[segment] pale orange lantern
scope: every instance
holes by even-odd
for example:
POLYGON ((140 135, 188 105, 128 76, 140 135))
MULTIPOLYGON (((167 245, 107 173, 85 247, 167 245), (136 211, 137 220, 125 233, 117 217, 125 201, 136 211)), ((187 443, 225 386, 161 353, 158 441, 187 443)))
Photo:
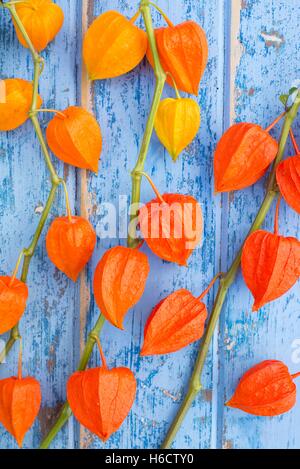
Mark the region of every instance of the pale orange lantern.
MULTIPOLYGON (((50 0, 27 0, 23 2, 21 1, 15 4, 16 11, 35 49, 39 52, 46 48, 49 43, 53 40, 60 30, 63 24, 64 18, 64 14, 60 6, 50 0)), ((17 36, 20 42, 24 47, 28 48, 28 44, 25 40, 23 35, 15 21, 14 24, 16 30, 17 36)))
POLYGON ((113 78, 124 74, 135 68, 142 60, 146 54, 148 43, 147 36, 145 32, 133 24, 137 15, 130 20, 116 11, 108 11, 96 18, 89 28, 84 38, 83 47, 83 58, 85 63, 91 80, 113 78))

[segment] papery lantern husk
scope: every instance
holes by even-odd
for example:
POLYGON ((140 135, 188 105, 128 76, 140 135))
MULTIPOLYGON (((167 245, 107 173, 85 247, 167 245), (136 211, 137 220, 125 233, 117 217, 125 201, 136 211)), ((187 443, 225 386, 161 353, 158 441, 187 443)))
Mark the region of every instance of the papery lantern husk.
MULTIPOLYGON (((155 30, 155 36, 161 64, 165 72, 168 72, 171 76, 167 77, 167 82, 173 87, 173 78, 177 86, 180 90, 197 96, 201 79, 204 73, 207 64, 208 56, 208 44, 205 32, 198 24, 193 21, 187 21, 175 26, 171 24, 167 27, 161 28, 155 30)), ((153 57, 149 44, 147 52, 147 58, 153 67, 153 57)))
MULTIPOLYGON (((29 81, 18 78, 4 79, 0 83, 1 87, 0 106, 0 131, 8 131, 16 129, 25 123, 29 117, 29 112, 31 107, 33 94, 33 84, 29 81)), ((42 100, 38 94, 37 101, 37 108, 41 108, 42 100)))
POLYGON ((96 302, 101 312, 108 321, 118 328, 123 329, 123 321, 126 314, 140 299, 143 295, 150 268, 148 259, 146 255, 137 249, 134 249, 118 246, 107 251, 98 264, 95 272, 94 281, 94 293, 96 302))
POLYGON ((266 304, 280 297, 290 290, 297 281, 300 275, 300 243, 296 238, 290 237, 285 237, 262 230, 258 230, 248 237, 243 248, 241 263, 243 276, 246 284, 254 296, 254 300, 253 311, 256 311, 266 304))
MULTIPOLYGON (((64 21, 64 14, 60 6, 55 3, 51 0, 25 0, 15 4, 16 11, 35 49, 39 52, 46 48, 49 43, 53 40, 60 30, 64 21)), ((14 19, 13 20, 19 42, 28 49, 28 45, 25 40, 22 33, 19 28, 14 19)))
POLYGON ((203 336, 205 323, 207 316, 207 310, 205 304, 191 294, 188 290, 180 289, 163 300, 154 308, 145 325, 144 338, 144 344, 141 353, 142 356, 165 354, 175 352, 198 340, 203 336))
POLYGON ((162 259, 167 261, 176 263, 182 266, 186 266, 188 260, 196 246, 200 243, 202 238, 203 224, 202 211, 200 206, 196 200, 191 196, 178 194, 165 194, 161 196, 163 201, 159 198, 155 198, 140 209, 139 216, 140 229, 147 244, 153 253, 162 259))
POLYGON ((291 157, 290 157, 283 161, 277 166, 276 173, 276 177, 278 186, 283 197, 287 204, 292 208, 300 215, 300 155, 296 155, 291 157))
POLYGON ((240 381, 233 396, 227 404, 227 406, 239 409, 249 414, 260 416, 275 416, 283 414, 291 410, 294 406, 296 402, 296 386, 293 380, 297 375, 292 376, 284 363, 276 360, 267 360, 255 366, 246 372, 240 381))
POLYGON ((52 223, 48 231, 46 239, 46 247, 48 255, 53 264, 75 282, 77 281, 79 275, 89 261, 93 253, 96 243, 96 234, 92 226, 89 221, 81 217, 72 216, 71 218, 65 217, 56 218, 52 223))
POLYGON ((214 158, 215 192, 225 192, 237 190, 245 188, 254 184, 264 175, 270 165, 274 160, 278 152, 278 144, 276 140, 270 136, 268 132, 257 125, 249 123, 240 123, 234 125, 228 129, 222 137, 217 146, 214 158))
POLYGON ((123 15, 115 11, 108 11, 96 18, 89 28, 84 38, 83 45, 83 58, 91 80, 113 78, 124 74, 135 68, 143 59, 146 53, 148 42, 146 33, 135 25, 123 15))
POLYGON ((155 120, 155 128, 158 138, 168 151, 175 162, 179 155, 194 139, 200 129, 201 118, 199 105, 193 100, 189 98, 168 98, 161 101, 155 120))
POLYGON ((0 278, 0 335, 1 335, 11 330, 19 321, 23 315, 25 311, 26 307, 26 303, 28 296, 28 288, 26 284, 16 279, 6 276, 0 278))
POLYGON ((50 148, 57 158, 66 163, 82 169, 87 169, 97 173, 99 161, 102 149, 102 137, 99 125, 94 116, 83 108, 72 106, 60 112, 49 122, 46 133, 47 141, 50 148))
POLYGON ((130 411, 134 402, 136 393, 136 381, 132 372, 127 368, 119 368, 109 369, 102 367, 74 373, 67 382, 67 398, 72 411, 79 422, 90 431, 95 434, 104 442, 108 440, 112 434, 118 430, 126 418, 130 411))
POLYGON ((35 378, 29 377, 25 378, 19 377, 20 378, 13 377, 0 381, 0 421, 5 428, 16 440, 19 446, 22 447, 24 437, 27 432, 32 426, 38 414, 41 403, 41 390, 39 382, 35 378))

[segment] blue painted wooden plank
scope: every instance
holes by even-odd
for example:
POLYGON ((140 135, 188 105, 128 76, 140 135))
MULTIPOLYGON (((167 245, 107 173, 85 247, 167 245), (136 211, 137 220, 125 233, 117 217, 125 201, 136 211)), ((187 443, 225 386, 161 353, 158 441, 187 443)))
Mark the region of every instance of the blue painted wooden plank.
MULTIPOLYGON (((295 59, 300 46, 294 41, 293 32, 300 19, 296 0, 231 2, 234 9, 241 7, 240 41, 244 50, 236 75, 227 73, 230 66, 228 54, 224 63, 224 34, 234 30, 227 3, 220 0, 181 0, 176 3, 163 0, 159 3, 176 23, 190 17, 203 25, 208 35, 210 47, 210 60, 202 85, 199 99, 203 115, 202 129, 197 139, 175 166, 154 135, 146 168, 161 190, 191 192, 202 203, 206 222, 204 245, 193 254, 188 272, 176 266, 164 264, 148 252, 153 270, 143 300, 126 318, 126 332, 120 332, 106 324, 102 337, 103 345, 110 365, 127 365, 137 373, 139 387, 138 396, 132 412, 123 427, 106 446, 111 448, 158 447, 178 407, 197 351, 196 344, 173 356, 143 359, 138 357, 145 321, 153 306, 168 293, 184 285, 196 293, 201 291, 216 270, 220 260, 223 267, 231 261, 247 230, 263 194, 263 183, 223 201, 222 213, 219 198, 212 197, 212 154, 223 127, 223 105, 226 104, 225 123, 236 112, 238 120, 253 120, 267 125, 281 109, 276 97, 287 89, 300 70, 295 59), (228 91, 237 100, 233 105, 228 102, 228 91)), ((176 447, 299 447, 299 431, 295 423, 299 417, 299 406, 290 415, 270 420, 252 418, 233 410, 224 410, 224 402, 233 391, 238 379, 248 367, 267 356, 284 359, 293 371, 297 370, 295 347, 300 318, 298 313, 297 287, 281 301, 265 308, 257 316, 250 314, 250 296, 240 279, 231 292, 220 325, 219 350, 216 336, 204 373, 204 391, 189 414, 176 441, 176 447)), ((32 266, 29 282, 32 286, 29 306, 22 323, 25 339, 24 370, 37 376, 42 382, 44 398, 40 421, 26 439, 26 447, 37 446, 41 434, 48 425, 49 409, 64 400, 66 379, 75 367, 78 357, 80 318, 79 291, 49 264, 42 241, 32 266)), ((99 177, 88 175, 89 209, 91 219, 100 234, 103 213, 100 203, 113 202, 118 206, 120 194, 127 200, 130 192, 130 173, 137 155, 153 90, 153 75, 146 61, 134 72, 115 80, 96 83, 93 91, 95 109, 103 130, 104 148, 99 177)), ((28 122, 22 129, 1 136, 1 193, 0 198, 1 272, 9 272, 15 263, 17 247, 28 243, 40 215, 32 209, 44 203, 49 189, 48 176, 31 126, 28 122)), ((47 64, 41 83, 41 90, 46 106, 62 108, 79 100, 79 65, 81 5, 85 2, 61 0, 66 16, 64 29, 46 54, 47 64)), ((32 74, 31 62, 27 52, 18 44, 7 15, 1 15, 0 43, 6 53, 1 55, 1 78, 17 75, 30 79, 32 74)), ((103 446, 86 431, 74 429, 72 421, 54 442, 56 448, 77 446, 93 448, 103 446)), ((92 274, 98 260, 108 246, 126 242, 117 235, 114 240, 99 239, 97 251, 88 270, 88 292, 91 288, 92 274)), ((94 15, 115 7, 129 16, 134 13, 134 5, 126 1, 105 1, 95 4, 94 15)), ((78 181, 73 170, 57 163, 60 173, 67 175, 73 205, 79 206, 78 181)), ((280 216, 284 232, 295 235, 300 231, 298 217, 285 208, 280 216)), ((0 367, 1 378, 16 372, 16 349, 5 366, 0 367)), ((98 313, 92 299, 87 318, 87 329, 93 324, 98 313)), ((7 448, 13 447, 12 438, 0 430, 0 447, 7 448)), ((61 214, 64 209, 64 194, 60 194, 54 209, 54 214, 61 214)), ((143 183, 143 200, 147 201, 152 195, 148 185, 143 183)), ((99 364, 99 357, 95 353, 90 365, 99 364)), ((162 25, 159 15, 154 13, 155 25, 162 25)), ((172 89, 166 88, 165 96, 172 96, 172 89)), ((272 227, 272 216, 266 226, 272 227)), ((48 117, 41 119, 46 126, 48 117)))
MULTIPOLYGON (((139 352, 142 341, 144 323, 152 309, 159 300, 177 288, 184 287, 191 289, 195 294, 200 293, 216 270, 215 264, 218 260, 219 242, 218 230, 220 215, 219 200, 212 197, 212 172, 211 155, 217 139, 222 133, 223 99, 223 62, 224 24, 223 1, 181 0, 177 2, 162 0, 159 4, 175 23, 191 18, 199 22, 207 31, 210 47, 210 59, 200 92, 199 102, 202 108, 203 120, 201 132, 195 141, 174 165, 154 135, 146 168, 162 191, 190 193, 200 201, 204 209, 205 223, 205 244, 192 255, 188 270, 161 262, 145 248, 151 263, 151 274, 143 300, 128 315, 125 322, 125 332, 118 331, 109 325, 105 326, 102 336, 103 347, 110 365, 127 365, 135 372, 138 380, 138 395, 131 414, 122 427, 105 446, 110 448, 151 448, 159 446, 183 396, 197 350, 197 345, 192 346, 179 353, 159 358, 139 358, 139 352)), ((104 146, 99 177, 89 175, 88 185, 91 219, 99 232, 104 215, 99 204, 109 202, 118 206, 119 194, 128 199, 131 184, 130 173, 137 156, 153 91, 153 73, 145 61, 137 70, 123 77, 96 83, 93 92, 96 113, 103 130, 104 146)), ((211 392, 212 370, 215 361, 210 355, 203 381, 204 391, 199 399, 185 422, 176 442, 176 447, 210 447, 215 438, 212 434, 211 418, 212 414, 211 392)), ((133 4, 126 1, 104 1, 95 3, 95 16, 109 9, 116 9, 129 16, 134 14, 137 3, 133 4)), ((118 238, 117 234, 116 239, 100 240, 89 271, 89 283, 96 264, 107 247, 118 243, 125 244, 126 240, 118 238)), ((81 431, 81 447, 98 448, 104 446, 87 432, 81 431)), ((92 300, 88 318, 88 329, 93 324, 99 312, 92 300)), ((143 199, 144 203, 153 196, 148 184, 143 182, 143 199)), ((164 24, 159 15, 152 13, 156 26, 164 24)), ((173 96, 173 92, 168 86, 164 96, 173 96)), ((95 354, 90 364, 99 363, 99 358, 95 354)))
MULTIPOLYGON (((43 235, 36 254, 32 262, 28 280, 30 293, 27 311, 21 323, 21 332, 24 338, 24 374, 32 374, 41 381, 43 397, 42 409, 38 421, 25 440, 25 447, 37 447, 40 440, 41 432, 45 431, 52 413, 51 407, 58 405, 65 395, 65 382, 75 365, 73 361, 73 345, 74 327, 79 301, 78 289, 51 265, 47 257, 43 235)), ((45 202, 50 189, 49 178, 41 153, 30 122, 27 122, 23 127, 13 132, 0 134, 1 159, 0 184, 1 189, 0 198, 0 247, 1 273, 6 273, 12 270, 17 258, 18 250, 29 243, 40 217, 40 209, 45 202)), ((43 54, 46 60, 45 70, 41 80, 41 92, 45 107, 62 109, 77 101, 77 43, 80 32, 78 25, 78 6, 81 2, 66 0, 58 1, 65 13, 65 22, 62 30, 56 39, 43 54)), ((18 43, 8 13, 1 10, 0 21, 0 62, 1 78, 16 76, 32 80, 33 67, 29 53, 18 43)), ((55 160, 59 173, 66 176, 72 205, 74 205, 76 194, 76 186, 75 171, 55 160)), ((0 367, 0 377, 3 378, 16 373, 18 348, 17 345, 5 364, 0 367)), ((58 447, 73 446, 73 428, 71 424, 60 437, 57 443, 58 447)), ((60 191, 52 213, 52 217, 65 213, 64 193, 60 191)), ((13 439, 0 427, 0 448, 15 448, 13 439)), ((44 128, 50 116, 40 116, 44 128)))
MULTIPOLYGON (((284 361, 294 373, 300 366, 298 356, 293 347, 297 347, 295 340, 299 338, 300 323, 299 306, 299 285, 295 286, 284 298, 265 307, 258 313, 251 313, 252 299, 240 275, 235 285, 230 291, 220 328, 220 367, 222 375, 219 390, 220 411, 218 429, 219 444, 226 448, 300 448, 300 430, 299 426, 300 408, 299 404, 287 415, 274 418, 262 418, 249 416, 237 410, 225 409, 223 405, 231 396, 239 379, 248 368, 264 359, 279 359, 284 361)), ((239 38, 233 45, 236 49, 242 46, 243 52, 235 76, 230 77, 234 85, 234 110, 238 121, 253 121, 265 126, 283 110, 278 99, 280 94, 287 91, 295 79, 299 78, 299 44, 295 36, 300 20, 299 2, 295 0, 266 1, 248 0, 241 3, 239 38)), ((262 200, 264 188, 264 181, 260 181, 255 187, 235 193, 229 197, 228 225, 223 226, 224 257, 228 265, 236 253, 262 200)), ((280 214, 280 224, 282 235, 300 236, 299 217, 283 204, 280 214)), ((264 226, 268 229, 272 229, 274 214, 273 209, 264 226)), ((299 118, 294 129, 299 138, 299 118)), ((234 9, 238 10, 240 2, 233 2, 234 9)), ((279 136, 279 127, 273 134, 279 136)))

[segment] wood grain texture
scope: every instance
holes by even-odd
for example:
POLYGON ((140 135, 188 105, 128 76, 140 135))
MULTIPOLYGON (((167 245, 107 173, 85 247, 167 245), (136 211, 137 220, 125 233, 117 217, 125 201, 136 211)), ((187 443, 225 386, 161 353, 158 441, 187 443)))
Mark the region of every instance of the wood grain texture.
MULTIPOLYGON (((38 447, 41 433, 47 429, 54 407, 57 409, 64 397, 66 380, 75 365, 73 350, 75 349, 74 339, 78 322, 79 289, 61 273, 57 271, 49 261, 45 248, 45 232, 41 238, 37 252, 33 259, 28 280, 30 296, 26 313, 21 324, 21 332, 24 338, 24 374, 34 374, 42 383, 43 407, 33 431, 28 434, 25 440, 25 447, 38 447)), ((1 162, 0 186, 1 185, 0 203, 1 273, 10 272, 15 264, 19 250, 29 243, 38 223, 41 208, 45 202, 50 189, 49 178, 38 142, 29 121, 23 127, 13 132, 0 134, 1 162)), ((78 67, 78 57, 77 48, 81 34, 78 24, 78 9, 79 3, 73 0, 59 1, 64 11, 65 21, 63 29, 44 54, 46 65, 41 80, 40 92, 43 97, 45 107, 62 109, 77 101, 78 87, 77 71, 78 67)), ((8 12, 1 10, 0 26, 1 47, 0 62, 1 78, 13 76, 25 78, 31 80, 33 75, 33 66, 28 52, 19 44, 10 21, 8 12)), ((70 193, 71 203, 74 208, 77 197, 76 172, 54 159, 55 166, 61 176, 65 175, 70 193)), ((18 347, 15 347, 6 364, 0 368, 1 378, 16 373, 18 347)), ((74 440, 73 427, 69 426, 60 437, 57 446, 72 446, 74 440)), ((60 189, 52 213, 52 217, 65 213, 64 193, 60 189)), ((0 447, 5 448, 16 447, 12 439, 0 428, 0 447)), ((51 117, 40 115, 43 129, 51 117)))
MULTIPOLYGON (((270 419, 249 416, 237 410, 224 408, 223 402, 230 398, 240 377, 248 368, 264 359, 279 359, 284 361, 294 373, 300 365, 295 358, 292 346, 300 333, 299 298, 299 283, 280 300, 264 307, 257 313, 251 313, 252 299, 240 275, 229 295, 222 317, 219 340, 221 377, 218 396, 220 400, 218 420, 218 441, 220 446, 238 448, 300 448, 299 420, 300 410, 299 404, 287 415, 270 419)), ((232 107, 237 121, 248 120, 266 127, 281 111, 282 107, 278 99, 281 93, 290 88, 293 81, 299 77, 299 43, 295 38, 294 32, 298 27, 300 20, 299 2, 293 0, 285 2, 274 0, 258 1, 250 0, 244 1, 234 0, 232 15, 240 15, 240 25, 238 35, 232 38, 232 50, 244 50, 230 79, 234 86, 234 93, 231 97, 232 107)), ((262 200, 265 181, 263 180, 253 187, 229 196, 227 221, 222 228, 224 262, 228 265, 242 242, 262 200)), ((282 204, 280 215, 280 230, 283 235, 300 236, 299 216, 282 204)), ((275 207, 264 225, 268 229, 272 229, 275 207)), ((299 136, 299 118, 295 126, 295 133, 299 136)), ((280 126, 272 134, 279 136, 280 126)))
MULTIPOLYGON (((227 268, 239 247, 263 196, 263 181, 246 191, 214 198, 212 160, 215 146, 223 131, 235 120, 248 120, 267 125, 280 111, 279 97, 299 75, 299 45, 294 33, 300 22, 299 0, 160 0, 159 4, 175 23, 192 18, 203 26, 208 36, 210 52, 208 66, 201 85, 199 103, 202 109, 202 128, 196 139, 175 165, 154 134, 146 166, 147 171, 162 191, 190 193, 202 204, 205 220, 204 244, 192 255, 188 270, 162 262, 144 248, 151 262, 151 273, 143 300, 126 317, 124 333, 106 324, 102 334, 102 343, 109 365, 128 366, 135 372, 138 382, 138 394, 132 412, 120 430, 104 445, 81 427, 72 419, 53 444, 52 448, 158 448, 180 403, 199 347, 195 344, 176 354, 163 357, 139 358, 145 320, 157 302, 175 289, 184 287, 199 295, 217 270, 227 268)), ((137 157, 154 87, 153 73, 146 60, 134 71, 122 77, 90 85, 81 69, 81 52, 82 33, 94 17, 109 9, 117 9, 129 17, 135 13, 138 3, 127 0, 57 0, 64 10, 66 19, 62 32, 45 53, 46 68, 41 80, 41 92, 46 106, 60 108, 76 103, 94 110, 103 132, 104 145, 98 177, 68 168, 55 161, 61 175, 66 174, 73 207, 90 218, 98 233, 97 249, 79 285, 75 286, 54 269, 47 258, 43 236, 31 267, 29 279, 30 301, 21 326, 24 337, 24 370, 42 380, 43 406, 38 422, 26 438, 25 448, 36 447, 53 414, 65 397, 65 382, 76 366, 87 333, 100 313, 94 302, 91 289, 94 268, 107 247, 127 242, 117 229, 114 239, 105 239, 104 232, 108 222, 105 204, 114 204, 117 211, 128 204, 131 186, 130 173, 137 157)), ((189 413, 175 442, 176 448, 225 448, 300 447, 299 404, 289 415, 272 419, 255 418, 224 406, 244 371, 263 358, 282 358, 293 371, 297 371, 295 348, 300 337, 299 284, 284 298, 255 315, 251 313, 251 298, 240 276, 230 293, 214 338, 203 376, 204 389, 189 413)), ((34 209, 44 204, 50 187, 43 159, 29 121, 20 130, 0 135, 0 256, 2 274, 11 271, 16 260, 18 249, 29 241, 40 215, 34 209)), ((32 79, 32 65, 27 52, 18 43, 8 16, 1 11, 0 23, 0 55, 0 78, 19 76, 32 79)), ((282 232, 300 236, 299 217, 283 207, 280 217, 282 232)), ((16 347, 0 370, 1 378, 16 372, 17 352, 16 347)), ((0 448, 15 447, 12 439, 0 428, 0 448)), ((52 215, 61 214, 64 209, 63 193, 59 193, 52 215)), ((144 181, 142 198, 145 203, 153 196, 148 184, 144 181)), ((156 27, 164 24, 159 14, 152 12, 156 27)), ((89 364, 97 365, 100 361, 96 350, 89 364)), ((173 91, 167 85, 164 96, 173 96, 173 91)), ((214 297, 211 291, 207 301, 210 308, 214 297)), ((272 215, 265 226, 272 227, 272 215)), ((49 117, 41 117, 44 127, 49 117)))

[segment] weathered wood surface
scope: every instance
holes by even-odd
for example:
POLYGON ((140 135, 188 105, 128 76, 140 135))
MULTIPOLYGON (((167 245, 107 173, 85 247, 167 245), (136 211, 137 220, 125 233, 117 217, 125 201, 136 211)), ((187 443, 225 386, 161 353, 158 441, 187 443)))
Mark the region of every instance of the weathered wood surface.
MULTIPOLYGON (((158 448, 181 401, 197 351, 197 343, 176 354, 158 358, 139 358, 145 320, 156 303, 177 287, 186 287, 199 294, 217 270, 227 268, 240 245, 263 196, 263 181, 245 191, 222 197, 213 197, 212 157, 216 142, 223 130, 236 120, 250 120, 266 125, 280 112, 279 97, 299 75, 299 42, 296 35, 300 22, 299 0, 161 0, 159 4, 176 23, 188 18, 198 21, 206 30, 210 47, 209 63, 202 84, 199 99, 202 110, 202 128, 196 140, 174 165, 154 135, 146 168, 161 189, 193 194, 202 204, 205 218, 205 236, 203 246, 192 255, 188 271, 162 262, 150 254, 151 275, 143 301, 126 317, 125 333, 106 325, 101 336, 109 364, 129 366, 138 376, 138 394, 132 412, 120 431, 105 446, 111 448, 158 448)), ((224 401, 230 397, 242 373, 252 365, 264 358, 282 358, 294 372, 300 368, 300 339, 299 284, 281 300, 254 315, 251 311, 251 298, 240 276, 229 294, 202 378, 204 389, 189 414, 176 441, 176 448, 300 448, 300 404, 286 416, 270 419, 256 418, 224 407, 224 401)), ((105 211, 99 204, 112 203, 120 207, 120 195, 127 200, 130 190, 130 173, 137 155, 153 91, 153 73, 146 62, 124 77, 97 83, 91 89, 81 69, 80 55, 82 36, 80 18, 84 30, 93 17, 109 9, 117 9, 129 16, 135 12, 138 3, 121 0, 59 0, 66 18, 63 30, 46 52, 46 69, 41 81, 41 92, 46 107, 62 108, 75 102, 93 108, 101 125, 104 137, 104 146, 99 176, 83 174, 54 161, 60 173, 66 175, 73 207, 89 215, 99 234, 105 221, 105 211)), ((55 270, 47 258, 43 236, 29 275, 30 299, 21 327, 24 338, 24 371, 35 375, 42 382, 43 406, 39 419, 25 441, 26 448, 36 447, 43 433, 65 397, 65 383, 78 361, 80 344, 99 313, 91 294, 92 275, 96 264, 106 248, 126 241, 117 234, 115 239, 98 239, 98 246, 87 272, 81 279, 81 285, 75 286, 55 270)), ((19 248, 27 244, 34 230, 49 190, 48 175, 29 121, 22 129, 0 135, 0 256, 2 273, 12 270, 19 248)), ((32 78, 32 64, 27 52, 18 43, 7 13, 0 12, 0 78, 15 76, 32 78)), ((102 444, 71 419, 52 447, 104 448, 102 444)), ((283 207, 280 217, 282 233, 300 236, 299 217, 283 207)), ((0 369, 0 376, 5 377, 16 372, 17 352, 17 346, 0 369)), ((12 438, 0 428, 0 448, 15 448, 12 438)), ((64 212, 64 193, 59 193, 52 216, 64 212)), ((148 185, 143 183, 143 202, 152 196, 148 185)), ((158 14, 153 13, 155 25, 164 24, 158 14)), ((95 353, 90 364, 99 364, 99 358, 95 353)), ((171 96, 174 92, 167 86, 165 96, 171 96)), ((272 227, 272 214, 265 226, 272 227)), ((300 138, 299 121, 295 131, 300 138)), ((43 126, 49 120, 42 116, 43 126)))

